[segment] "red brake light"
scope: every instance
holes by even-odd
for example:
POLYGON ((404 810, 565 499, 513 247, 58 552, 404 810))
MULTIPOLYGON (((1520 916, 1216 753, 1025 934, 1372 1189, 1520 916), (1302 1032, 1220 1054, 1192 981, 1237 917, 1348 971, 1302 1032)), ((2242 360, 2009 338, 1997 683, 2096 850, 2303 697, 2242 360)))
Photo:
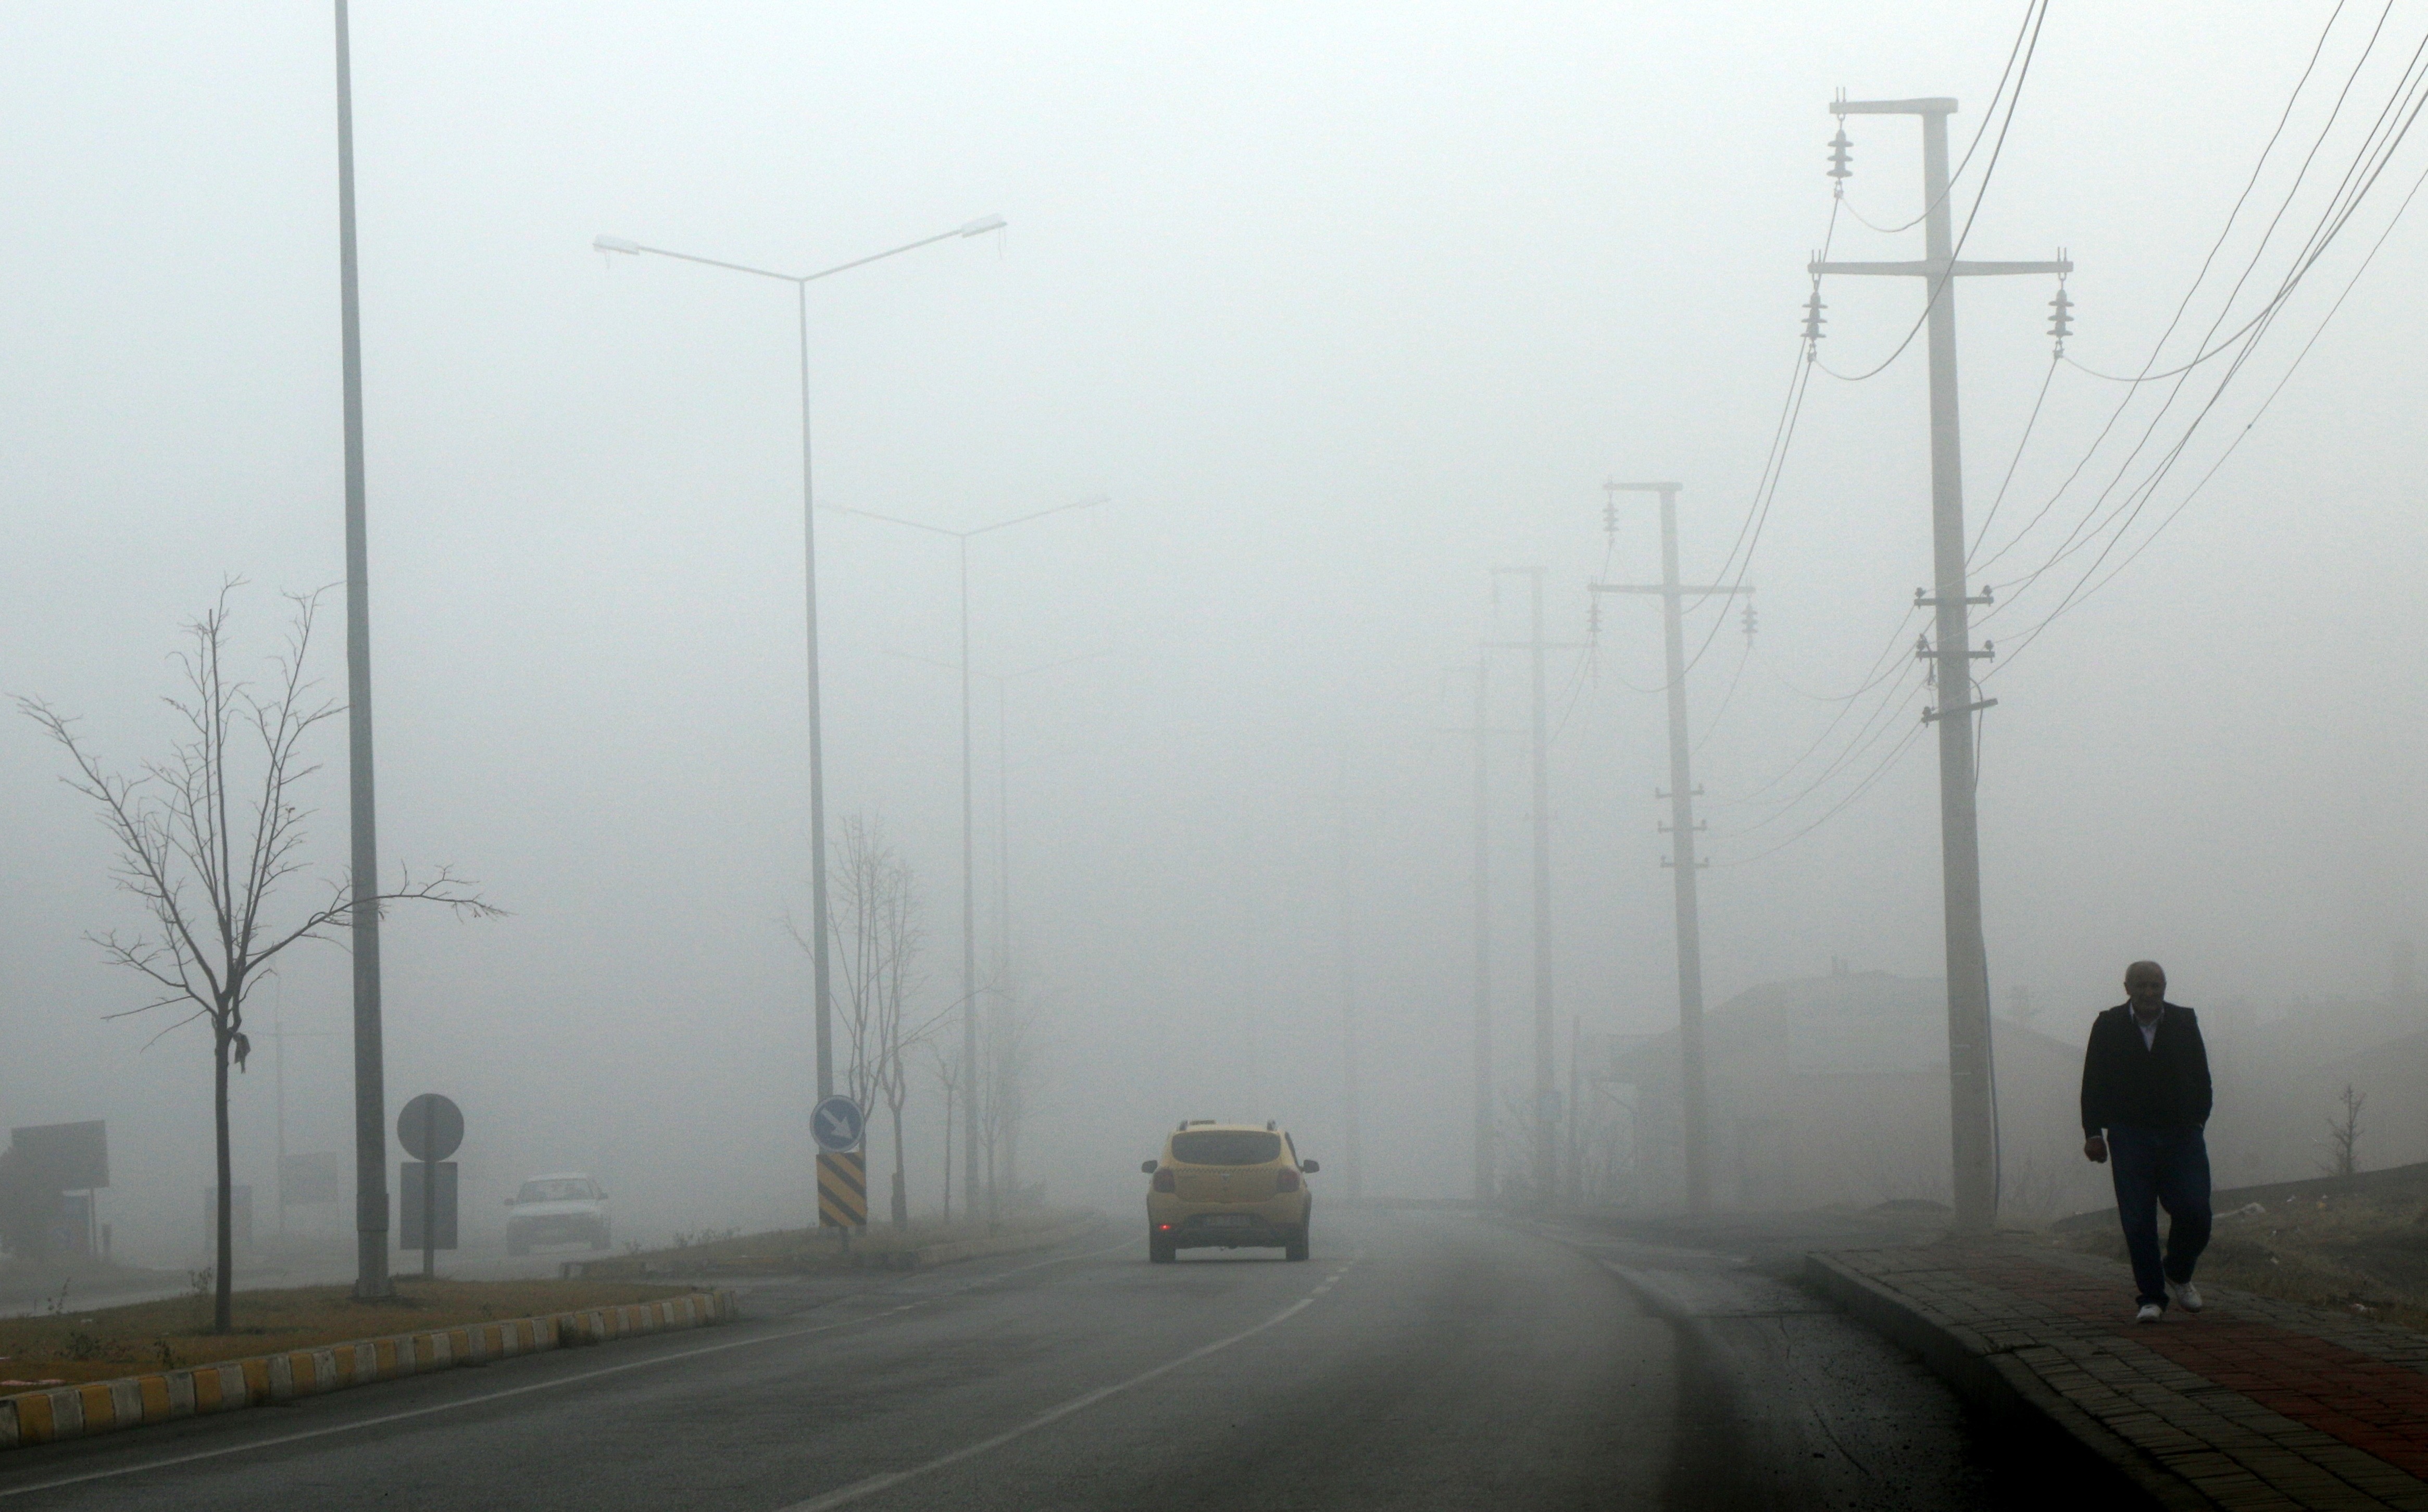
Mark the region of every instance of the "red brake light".
POLYGON ((1276 1178, 1276 1191, 1282 1192, 1291 1192, 1301 1189, 1301 1175, 1297 1170, 1286 1167, 1278 1171, 1276 1178))
POLYGON ((1170 1193, 1176 1192, 1176 1174, 1168 1167, 1157 1171, 1153 1178, 1152 1189, 1157 1192, 1170 1193))

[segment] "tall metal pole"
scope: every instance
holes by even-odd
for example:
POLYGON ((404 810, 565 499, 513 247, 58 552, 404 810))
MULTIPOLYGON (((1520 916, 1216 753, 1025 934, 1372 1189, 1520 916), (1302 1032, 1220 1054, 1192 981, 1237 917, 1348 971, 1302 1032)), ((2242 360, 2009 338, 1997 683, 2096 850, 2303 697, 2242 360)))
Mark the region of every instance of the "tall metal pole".
POLYGON ((801 419, 810 780, 815 1050, 817 1091, 821 1100, 833 1094, 830 961, 826 823, 823 768, 822 695, 814 511, 812 485, 809 337, 806 315, 806 280, 796 282, 801 419))
MULTIPOLYGON (((1012 1011, 1015 1005, 1010 970, 1010 909, 1008 753, 1009 731, 1009 687, 1011 676, 998 677, 998 781, 997 805, 998 920, 994 975, 1005 1012, 1012 1011)), ((1017 1143, 1022 1110, 1020 1090, 1015 1077, 1004 1092, 1009 1102, 1001 1121, 1002 1187, 1017 1197, 1017 1143)))
POLYGON ((1947 976, 1953 1218, 1959 1231, 1986 1232, 1994 1222, 1997 1186, 1991 1033, 1992 1020, 1981 911, 1973 715, 1995 702, 1974 698, 1970 646, 1969 606, 1989 600, 1967 595, 1953 280, 1988 274, 2068 273, 2071 261, 1957 261, 1948 181, 1946 118, 1958 106, 1950 97, 1906 100, 1832 103, 1832 114, 1913 114, 1922 123, 1926 258, 1921 264, 1812 262, 1811 272, 1924 277, 1930 297, 1926 318, 1930 383, 1934 591, 1916 601, 1935 611, 1937 706, 1923 715, 1939 726, 1944 945, 1947 976))
MULTIPOLYGON (((976 961, 970 636, 969 622, 968 535, 963 534, 958 540, 960 571, 962 856, 962 910, 964 1057, 968 1074, 964 1091, 964 1211, 973 1218, 978 1214, 979 1110, 979 1030, 976 961)), ((991 1207, 993 1193, 991 1180, 987 1195, 991 1207)))
POLYGON ((1495 1193, 1496 1158, 1494 1135, 1490 913, 1489 910, 1488 696, 1489 655, 1480 657, 1476 672, 1474 736, 1472 895, 1474 978, 1473 1006, 1475 1198, 1480 1203, 1490 1203, 1495 1193))
POLYGON ((353 1295, 361 1300, 393 1297, 386 1244, 389 1222, 386 1159, 370 663, 364 440, 349 24, 347 0, 336 0, 340 281, 347 581, 347 644, 351 855, 350 860, 358 1271, 353 1295))
POLYGON ((1682 485, 1673 482, 1607 483, 1606 526, 1615 533, 1617 525, 1616 497, 1619 492, 1654 492, 1659 494, 1664 581, 1658 585, 1593 584, 1593 592, 1660 596, 1663 603, 1668 734, 1670 822, 1674 853, 1663 863, 1672 869, 1679 990, 1682 1153, 1689 1211, 1707 1211, 1711 1195, 1711 1128, 1699 929, 1698 873, 1701 863, 1697 853, 1682 618, 1682 598, 1751 594, 1747 585, 1682 584, 1676 500, 1682 485))
POLYGON ((1349 803, 1348 762, 1344 754, 1341 764, 1338 803, 1337 884, 1339 915, 1339 946, 1343 1051, 1344 1148, 1346 1156, 1344 1198, 1352 1207, 1361 1202, 1363 1175, 1359 1075, 1359 1032, 1355 946, 1354 870, 1352 863, 1352 830, 1349 803))
POLYGON ((1534 928, 1534 1001, 1535 1021, 1534 1175, 1538 1200, 1547 1207, 1552 1204, 1556 1173, 1552 1104, 1555 1096, 1554 1031, 1551 943, 1547 683, 1543 569, 1531 571, 1531 623, 1534 928))

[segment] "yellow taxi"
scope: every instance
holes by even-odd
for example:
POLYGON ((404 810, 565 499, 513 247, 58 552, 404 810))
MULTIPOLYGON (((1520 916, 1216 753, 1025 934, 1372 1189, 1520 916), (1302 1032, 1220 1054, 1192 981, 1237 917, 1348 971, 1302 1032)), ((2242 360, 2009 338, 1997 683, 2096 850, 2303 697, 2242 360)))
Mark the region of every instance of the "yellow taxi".
POLYGON ((1300 1159, 1288 1133, 1271 1121, 1262 1126, 1189 1119, 1166 1136, 1163 1158, 1143 1162, 1140 1170, 1152 1177, 1147 1197, 1149 1256, 1155 1263, 1171 1263, 1181 1247, 1280 1247, 1291 1262, 1308 1259, 1312 1194, 1304 1178, 1320 1170, 1317 1160, 1300 1159))

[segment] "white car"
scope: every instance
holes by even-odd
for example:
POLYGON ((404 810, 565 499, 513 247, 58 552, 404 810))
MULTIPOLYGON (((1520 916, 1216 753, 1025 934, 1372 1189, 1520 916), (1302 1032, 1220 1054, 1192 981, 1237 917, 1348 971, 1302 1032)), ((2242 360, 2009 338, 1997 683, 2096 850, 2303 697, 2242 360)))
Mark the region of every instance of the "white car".
POLYGON ((595 1252, 611 1248, 611 1222, 606 1193, 590 1175, 581 1173, 560 1173, 529 1177, 506 1203, 512 1210, 506 1229, 509 1254, 526 1256, 533 1245, 584 1242, 595 1252))

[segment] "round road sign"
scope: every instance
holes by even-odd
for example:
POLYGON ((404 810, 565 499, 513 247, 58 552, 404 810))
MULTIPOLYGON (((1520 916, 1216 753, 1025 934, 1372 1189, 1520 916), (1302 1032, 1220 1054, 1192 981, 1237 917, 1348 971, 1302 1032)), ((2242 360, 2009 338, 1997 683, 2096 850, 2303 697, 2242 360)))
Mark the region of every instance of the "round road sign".
POLYGON ((465 1127, 463 1116, 456 1104, 444 1095, 425 1093, 413 1097, 400 1113, 397 1134, 405 1148, 416 1159, 428 1162, 442 1161, 453 1154, 461 1143, 465 1127))
POLYGON ((843 1154, 861 1148, 864 1134, 865 1116, 859 1105, 847 1096, 837 1094, 822 1099, 813 1109, 812 1121, 813 1139, 819 1149, 828 1154, 843 1154))

